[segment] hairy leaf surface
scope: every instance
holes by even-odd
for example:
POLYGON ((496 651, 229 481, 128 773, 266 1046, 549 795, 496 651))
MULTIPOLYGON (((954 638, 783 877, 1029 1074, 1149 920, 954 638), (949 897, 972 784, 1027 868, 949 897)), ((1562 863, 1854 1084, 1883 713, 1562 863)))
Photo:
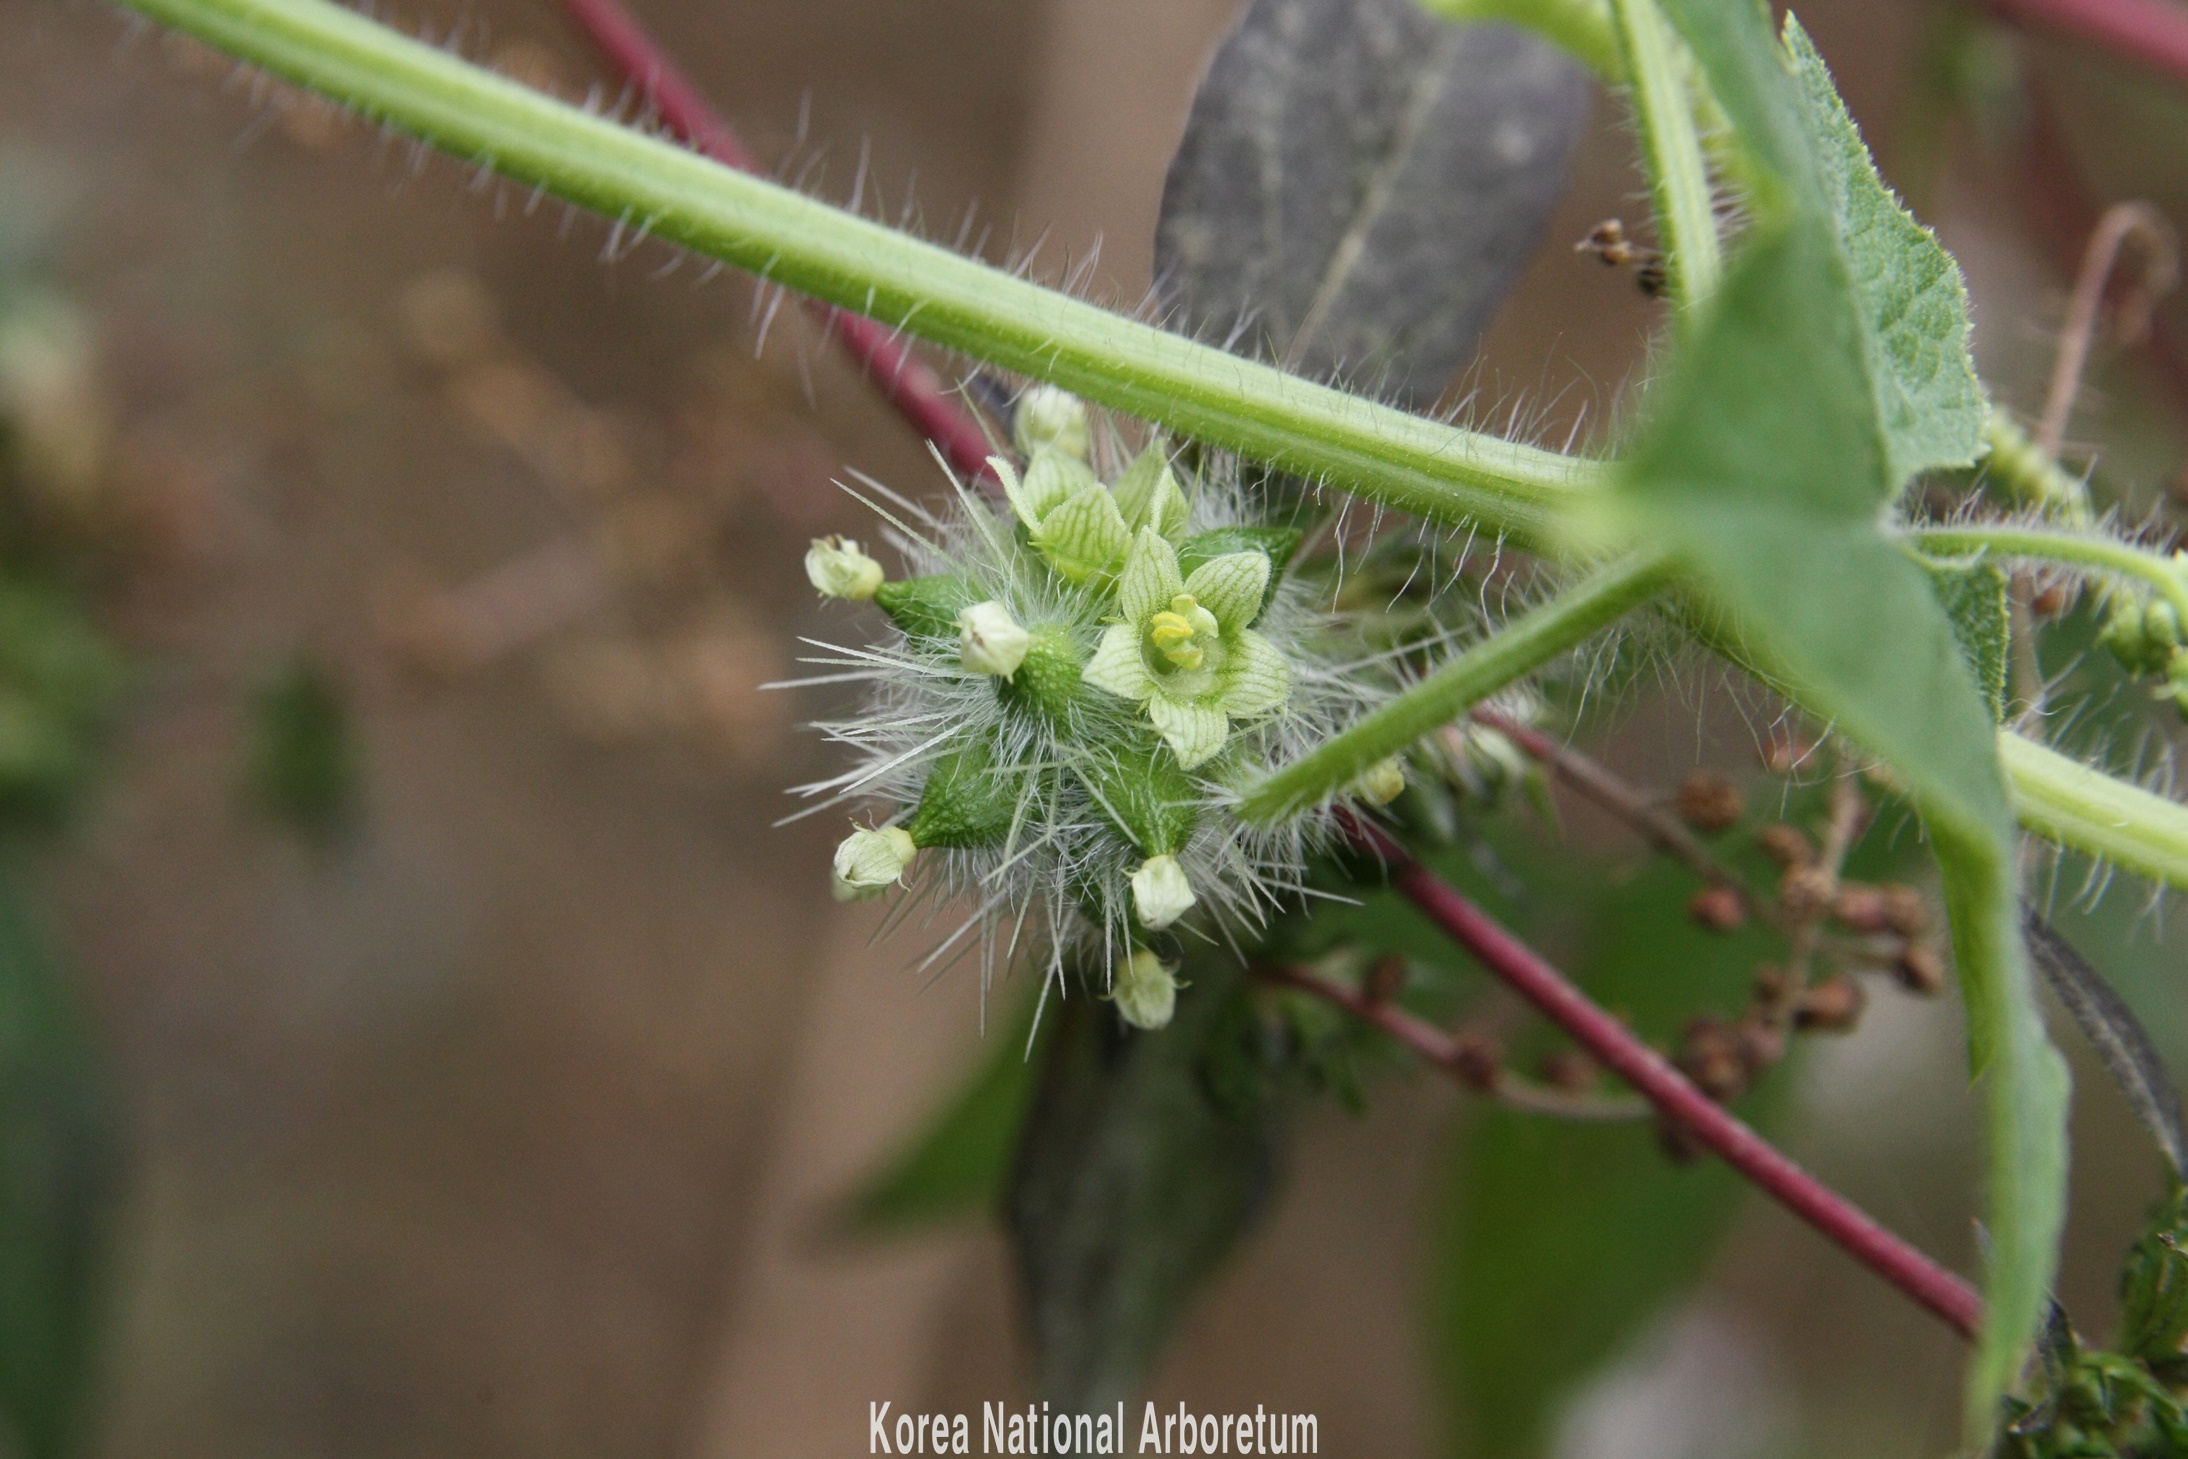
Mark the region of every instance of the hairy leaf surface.
POLYGON ((1851 176, 1835 198, 1824 159, 1847 139, 1818 133, 1838 112, 1819 117, 1761 8, 1742 0, 1670 0, 1668 7, 1756 166, 1756 222, 1661 395, 1663 407, 1615 489, 1636 531, 1681 555, 1702 595, 1732 616, 1744 648, 1805 707, 1889 761, 1910 783, 1941 865, 1970 1033, 1971 1066, 1988 1080, 1990 1315, 1970 1373, 1968 1423, 1985 1433, 2042 1317, 2064 1213, 2066 1072, 2043 1029, 2018 933, 2013 832, 1985 698, 1925 573, 1883 536, 1879 515, 1898 484, 1893 472, 1933 449, 1921 438, 1895 439, 1881 403, 1908 382, 1879 380, 1912 352, 1875 344, 1863 272, 1918 278, 1922 238, 1872 226, 1857 260, 1843 203, 1861 191, 1851 176))

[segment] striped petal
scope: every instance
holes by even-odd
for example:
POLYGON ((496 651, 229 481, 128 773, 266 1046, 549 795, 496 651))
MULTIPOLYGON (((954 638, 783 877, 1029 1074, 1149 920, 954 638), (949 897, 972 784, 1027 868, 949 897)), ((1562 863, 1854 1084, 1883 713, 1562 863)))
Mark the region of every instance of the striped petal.
POLYGON ((1222 749, 1228 738, 1228 725, 1224 712, 1209 701, 1180 701, 1158 692, 1148 700, 1149 718, 1176 755, 1181 768, 1191 769, 1210 759, 1222 749))
POLYGON ((1139 643, 1140 629, 1134 624, 1116 624, 1106 629, 1096 650, 1082 672, 1082 682, 1130 700, 1147 702, 1156 692, 1156 683, 1144 660, 1139 643))
POLYGON ((1175 550, 1167 540, 1151 528, 1142 526, 1131 546, 1119 579, 1118 594, 1120 612, 1127 624, 1142 625, 1155 613, 1169 608, 1173 599, 1185 589, 1175 550))
POLYGON ((1218 556, 1195 569, 1183 588, 1214 615, 1225 630, 1242 629, 1257 616, 1272 572, 1268 556, 1259 550, 1250 550, 1218 556))
POLYGON ((1247 629, 1230 642, 1217 698, 1226 714, 1239 719, 1272 710, 1282 705, 1288 697, 1291 677, 1288 661, 1269 639, 1259 633, 1247 629))

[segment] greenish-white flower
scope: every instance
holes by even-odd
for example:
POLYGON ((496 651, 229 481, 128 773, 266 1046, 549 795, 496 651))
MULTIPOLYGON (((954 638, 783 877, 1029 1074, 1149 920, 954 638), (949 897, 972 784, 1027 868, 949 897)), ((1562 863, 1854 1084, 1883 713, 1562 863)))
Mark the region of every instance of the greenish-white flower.
POLYGON ((1084 672, 1085 683, 1146 705, 1149 718, 1184 768, 1194 768, 1221 752, 1233 722, 1269 712, 1284 704, 1290 689, 1290 668, 1283 654, 1264 636, 1248 627, 1259 611, 1273 570, 1267 554, 1256 550, 1227 554, 1199 565, 1189 577, 1182 576, 1175 548, 1158 531, 1143 525, 1129 552, 1116 585, 1121 621, 1107 628, 1084 672))
POLYGON ((1174 855, 1165 854, 1149 858, 1130 878, 1134 906, 1143 927, 1157 931, 1169 928, 1198 901, 1186 874, 1174 855))
POLYGON ((859 901, 877 896, 899 883, 917 852, 912 838, 902 827, 890 826, 877 829, 858 828, 838 846, 833 863, 833 892, 838 901, 859 901))
POLYGON ((1027 656, 1032 640, 1029 631, 1018 622, 1002 602, 991 600, 969 606, 959 614, 960 657, 963 667, 976 673, 1008 678, 1015 674, 1027 656))
POLYGON ((1171 542, 1183 541, 1191 509, 1161 450, 1152 448, 1142 453, 1113 488, 1100 484, 1089 465, 1053 446, 1036 449, 1022 477, 1006 459, 989 459, 1034 547, 1059 575, 1074 583, 1093 583, 1111 578, 1120 570, 1138 528, 1151 527, 1171 542))
POLYGON ((1030 457, 1045 447, 1053 448, 1084 461, 1089 454, 1090 437, 1087 407, 1078 397, 1053 386, 1037 385, 1025 391, 1014 412, 1013 435, 1020 450, 1030 457))
POLYGON ((879 562, 865 552, 857 541, 838 536, 813 539, 805 558, 805 567, 809 580, 823 597, 869 601, 884 581, 884 572, 879 562))
POLYGON ((1150 950, 1139 949, 1118 960, 1112 972, 1111 1000, 1125 1022, 1141 1029, 1155 1030, 1165 1027, 1173 1019, 1178 985, 1173 966, 1166 963, 1150 950))

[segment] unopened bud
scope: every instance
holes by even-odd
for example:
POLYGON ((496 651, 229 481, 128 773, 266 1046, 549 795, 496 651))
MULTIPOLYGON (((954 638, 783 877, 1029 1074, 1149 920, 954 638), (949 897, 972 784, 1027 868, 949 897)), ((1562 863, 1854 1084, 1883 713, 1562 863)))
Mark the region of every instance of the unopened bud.
POLYGON ((1928 929, 1930 918, 1929 909, 1921 894, 1911 887, 1899 884, 1889 884, 1880 889, 1885 901, 1886 922, 1890 930, 1906 938, 1918 937, 1928 929))
POLYGON ((1194 905, 1197 899, 1183 870, 1174 856, 1166 854, 1148 858, 1130 879, 1135 908, 1142 924, 1150 930, 1162 930, 1172 925, 1194 905))
POLYGON ((1945 971, 1943 961, 1937 950, 1925 944, 1910 944, 1900 955, 1893 967, 1894 977, 1905 990, 1919 996, 1929 997, 1938 995, 1945 987, 1945 971))
POLYGON ((1539 1066, 1542 1080, 1553 1087, 1571 1093, 1583 1093, 1593 1088, 1599 1079, 1595 1062, 1578 1049, 1568 1047, 1554 1050, 1544 1056, 1539 1066))
POLYGON ((1113 968, 1110 997, 1123 1021, 1137 1028, 1153 1030, 1165 1027, 1174 1017, 1177 983, 1174 968, 1149 950, 1139 949, 1118 961, 1113 968))
POLYGON ((1403 769, 1398 760, 1393 757, 1379 761, 1362 774, 1357 783, 1358 792, 1362 799, 1375 806, 1387 806, 1404 792, 1407 783, 1403 769))
POLYGON ((891 826, 878 829, 858 828, 838 846, 833 862, 833 890, 838 901, 858 901, 875 897, 900 881, 917 852, 912 837, 903 828, 891 826))
POLYGON ((1841 883, 1832 911, 1835 919, 1854 931, 1871 934, 1893 931, 1891 920, 1891 901, 1884 888, 1858 883, 1841 883))
POLYGON ((1088 457, 1090 440, 1086 406, 1078 397, 1052 386, 1038 385, 1026 391, 1017 404, 1013 421, 1013 436, 1021 452, 1030 457, 1042 446, 1053 447, 1082 460, 1088 457))
POLYGON ((1454 1041, 1451 1056, 1451 1068, 1456 1079, 1465 1087, 1478 1092, 1486 1093, 1494 1089, 1501 1072, 1502 1052, 1494 1039, 1482 1032, 1460 1034, 1454 1041))
POLYGON ((959 613, 960 656, 963 667, 974 672, 1008 678, 1015 674, 1025 658, 1031 643, 1031 636, 1002 603, 990 600, 973 605, 959 613))
POLYGON ((838 536, 813 539, 805 558, 806 573, 813 586, 824 597, 857 600, 870 600, 886 578, 882 566, 855 541, 838 536))
POLYGON ((1808 864, 1815 859, 1814 847, 1805 834, 1796 827, 1780 822, 1766 826, 1757 833, 1756 843, 1766 856, 1783 869, 1808 864))
POLYGON ((1394 953, 1387 953, 1376 958, 1368 968, 1362 982, 1362 993, 1370 1002, 1387 1003, 1398 997, 1403 991, 1409 976, 1408 964, 1404 956, 1394 953))
POLYGON ((1683 782, 1677 794, 1676 811, 1682 821, 1699 833, 1718 834, 1737 824, 1743 812, 1743 799, 1737 787, 1730 782, 1703 771, 1696 771, 1683 782))
POLYGON ((1842 1033, 1850 1031, 1857 1025, 1865 1005, 1865 995, 1861 986, 1852 978, 1841 972, 1805 990, 1794 1005, 1793 1018, 1795 1027, 1803 1031, 1842 1033))
POLYGON ((1706 886, 1694 893, 1686 906, 1690 918, 1700 926, 1713 932, 1732 932, 1746 924, 1747 912, 1743 899, 1734 887, 1719 883, 1706 886))

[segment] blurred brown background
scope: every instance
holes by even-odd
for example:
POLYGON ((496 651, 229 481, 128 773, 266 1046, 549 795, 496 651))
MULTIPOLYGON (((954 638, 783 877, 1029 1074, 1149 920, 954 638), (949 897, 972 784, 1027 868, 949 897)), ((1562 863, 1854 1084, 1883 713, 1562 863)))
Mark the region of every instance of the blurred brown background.
MULTIPOLYGON (((106 1455, 838 1455, 862 1452, 868 1400, 965 1410, 1026 1393, 1001 1242, 977 1229, 869 1249, 824 1240, 826 1209, 980 1053, 975 978, 908 975, 916 934, 869 947, 876 910, 835 907, 824 874, 838 823, 769 824, 826 760, 794 726, 828 702, 753 688, 790 671, 794 634, 830 631, 798 568, 805 538, 860 523, 827 479, 852 466, 913 492, 933 487, 934 466, 791 309, 757 355, 752 289, 649 249, 603 264, 604 226, 487 185, 309 105, 274 105, 221 61, 76 0, 0 0, 0 154, 14 191, 55 218, 54 275, 93 323, 110 491, 134 554, 110 614, 139 662, 112 771, 43 887, 122 1077, 131 1160, 100 1430, 106 1455), (257 817, 236 789, 247 687, 299 653, 330 666, 354 702, 368 769, 356 834, 314 849, 257 817)), ((638 8, 768 159, 838 200, 864 171, 867 209, 894 217, 913 187, 925 230, 949 238, 973 203, 993 257, 1050 230, 1040 257, 1058 266, 1103 238, 1096 293, 1140 298, 1162 169, 1229 0, 768 0, 730 7, 655 0, 638 8)), ((1424 1079, 1379 1089, 1368 1116, 1315 1115, 1279 1211, 1187 1325, 1154 1396, 1204 1409, 1263 1403, 1318 1412, 1332 1453, 1432 1453, 1438 1425, 1419 1334, 1422 1216, 1458 1100, 1424 1079)), ((1572 1419, 1569 1452, 1637 1456, 1939 1452, 1951 1432, 1958 1372, 1952 1340, 1772 1209, 1751 1205, 1708 1293, 1666 1321, 1572 1419)), ((1812 1065, 1797 1150, 1919 1243, 1964 1262, 1974 1167, 1952 1014, 1903 1004, 1812 1065)), ((1564 422, 1601 419, 1641 355, 1651 314, 1626 281, 1567 249, 1600 216, 1640 211, 1617 105, 1604 101, 1570 202, 1483 355, 1481 400, 1564 422)), ((1920 199, 1971 272, 1984 365, 2015 405, 2034 406, 2062 291, 2041 244, 1976 170, 1948 160, 1920 199)), ((2155 1171, 2099 1080, 2084 1071, 2070 1299, 2097 1315, 2155 1171)), ((1923 10, 1885 0, 1817 0, 1802 12, 1889 167, 1920 50, 1923 10)), ((576 96, 601 75, 547 0, 402 8, 473 55, 576 96)), ((2126 155, 2100 109, 2158 108, 2142 136, 2183 136, 2161 88, 2050 46, 2023 50, 2067 94, 2107 188, 2150 190, 2179 156, 2126 155)), ((2107 370, 2080 425, 2152 497, 2178 463, 2177 430, 2133 370, 2107 370)), ((1609 753, 1660 783, 1699 753, 1692 712, 1642 713, 1609 753)))

